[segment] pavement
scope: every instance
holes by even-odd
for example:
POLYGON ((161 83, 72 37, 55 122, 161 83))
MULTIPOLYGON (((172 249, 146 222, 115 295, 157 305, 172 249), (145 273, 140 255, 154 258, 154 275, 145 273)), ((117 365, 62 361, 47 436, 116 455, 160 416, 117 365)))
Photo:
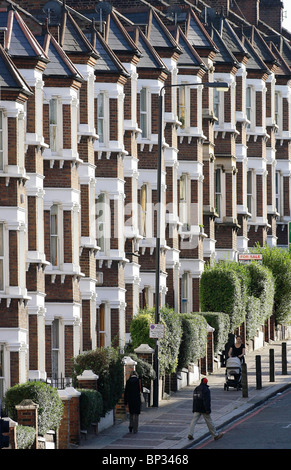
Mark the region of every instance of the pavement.
MULTIPOLYGON (((136 434, 129 433, 128 427, 129 423, 128 418, 123 421, 119 420, 112 426, 95 435, 89 433, 86 439, 82 438, 78 449, 131 450, 165 449, 173 451, 177 449, 188 449, 198 442, 210 436, 208 429, 204 420, 200 419, 195 429, 193 442, 188 440, 189 427, 192 417, 192 397, 195 386, 199 384, 200 380, 170 395, 170 397, 160 402, 158 407, 148 407, 141 412, 139 420, 139 428, 136 434)), ((213 373, 207 375, 208 383, 211 393, 212 411, 211 416, 218 430, 231 423, 250 412, 270 398, 275 396, 291 386, 291 340, 284 340, 270 343, 261 348, 246 354, 245 359, 247 366, 247 394, 232 388, 224 391, 225 375, 225 368, 220 368, 213 373), (282 342, 287 343, 287 375, 282 375, 282 342), (256 366, 256 355, 261 356, 261 389, 257 389, 256 366), (274 349, 275 374, 270 376, 270 349, 274 349)))

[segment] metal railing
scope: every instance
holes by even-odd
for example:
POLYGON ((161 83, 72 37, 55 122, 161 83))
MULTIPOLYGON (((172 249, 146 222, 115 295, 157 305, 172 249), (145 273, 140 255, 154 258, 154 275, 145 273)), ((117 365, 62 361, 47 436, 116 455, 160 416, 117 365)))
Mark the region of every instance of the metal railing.
MULTIPOLYGON (((45 383, 51 386, 60 390, 64 390, 67 387, 71 387, 73 382, 73 379, 70 377, 64 377, 63 378, 62 373, 60 377, 47 377, 46 380, 41 379, 40 381, 45 383)), ((37 379, 30 379, 29 382, 38 381, 37 379)))

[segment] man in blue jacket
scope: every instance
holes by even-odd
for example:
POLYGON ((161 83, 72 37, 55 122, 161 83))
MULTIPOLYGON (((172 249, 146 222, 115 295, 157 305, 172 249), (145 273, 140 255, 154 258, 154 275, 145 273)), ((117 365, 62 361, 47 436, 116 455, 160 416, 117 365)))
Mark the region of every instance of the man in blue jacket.
POLYGON ((220 439, 224 433, 218 433, 214 424, 211 417, 211 399, 209 387, 207 384, 208 382, 207 378, 203 378, 199 386, 194 389, 193 398, 193 417, 190 426, 188 438, 189 440, 193 439, 194 428, 197 422, 201 415, 202 415, 207 425, 210 432, 214 438, 216 440, 220 439))

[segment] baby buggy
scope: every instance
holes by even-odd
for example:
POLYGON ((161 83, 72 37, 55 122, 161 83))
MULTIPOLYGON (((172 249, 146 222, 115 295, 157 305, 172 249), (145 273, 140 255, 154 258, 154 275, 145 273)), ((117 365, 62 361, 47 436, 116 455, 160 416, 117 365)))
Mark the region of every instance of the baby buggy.
POLYGON ((226 380, 224 386, 224 390, 228 391, 230 386, 231 387, 235 388, 238 390, 242 388, 241 383, 241 362, 239 358, 237 357, 231 357, 227 359, 226 364, 226 369, 225 374, 226 380))

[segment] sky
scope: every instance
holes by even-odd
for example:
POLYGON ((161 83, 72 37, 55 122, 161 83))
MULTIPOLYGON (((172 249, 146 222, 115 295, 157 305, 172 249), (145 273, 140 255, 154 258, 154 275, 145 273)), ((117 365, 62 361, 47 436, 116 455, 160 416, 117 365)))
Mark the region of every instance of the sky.
POLYGON ((287 11, 287 18, 283 18, 283 27, 287 29, 291 32, 291 0, 283 0, 284 6, 284 11, 287 11))

